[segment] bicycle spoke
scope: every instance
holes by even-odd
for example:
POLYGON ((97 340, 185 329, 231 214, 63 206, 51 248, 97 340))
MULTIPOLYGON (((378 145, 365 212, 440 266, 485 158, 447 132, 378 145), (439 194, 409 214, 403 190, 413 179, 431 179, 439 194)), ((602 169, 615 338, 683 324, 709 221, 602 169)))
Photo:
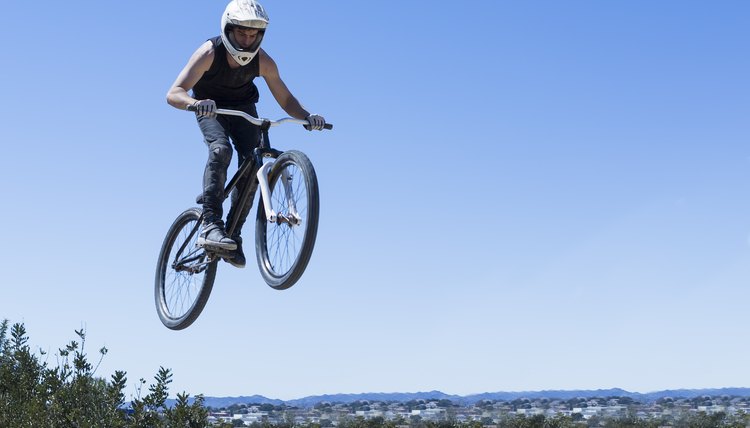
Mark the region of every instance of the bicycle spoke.
POLYGON ((207 271, 214 260, 197 243, 200 216, 197 212, 176 225, 175 234, 169 248, 170 254, 166 255, 165 261, 170 260, 171 264, 164 267, 162 285, 160 290, 161 314, 168 320, 181 321, 190 315, 201 295, 205 285, 204 281, 207 271))
POLYGON ((262 210, 258 211, 258 228, 263 230, 256 233, 256 242, 259 248, 258 257, 259 266, 265 281, 272 287, 278 289, 285 289, 290 287, 297 281, 307 265, 311 255, 317 230, 318 202, 317 183, 314 170, 306 156, 300 152, 292 151, 283 154, 278 158, 269 176, 272 208, 277 212, 277 220, 269 223, 262 210))
POLYGON ((293 217, 299 219, 299 225, 288 222, 283 222, 279 224, 268 224, 267 233, 269 260, 271 269, 279 274, 284 274, 293 266, 299 252, 300 244, 304 238, 304 228, 300 226, 306 223, 307 202, 306 198, 307 190, 301 173, 296 165, 291 164, 286 167, 286 174, 290 179, 292 201, 287 199, 282 180, 278 180, 272 192, 273 205, 279 209, 279 216, 289 218, 293 217), (290 211, 293 206, 296 212, 290 211))

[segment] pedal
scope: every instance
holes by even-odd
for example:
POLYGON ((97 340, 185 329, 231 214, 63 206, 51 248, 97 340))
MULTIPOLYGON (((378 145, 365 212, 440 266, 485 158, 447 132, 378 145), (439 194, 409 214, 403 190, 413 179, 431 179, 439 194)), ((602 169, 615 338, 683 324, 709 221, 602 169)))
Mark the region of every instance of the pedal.
POLYGON ((228 254, 232 252, 232 250, 229 250, 207 244, 203 244, 197 243, 196 245, 201 248, 202 248, 208 253, 214 254, 220 256, 228 254))

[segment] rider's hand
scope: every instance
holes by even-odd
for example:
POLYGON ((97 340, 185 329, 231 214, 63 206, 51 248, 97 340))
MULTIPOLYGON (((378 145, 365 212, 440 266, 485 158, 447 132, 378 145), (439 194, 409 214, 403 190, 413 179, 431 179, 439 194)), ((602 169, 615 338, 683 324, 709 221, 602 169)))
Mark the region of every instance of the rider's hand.
POLYGON ((209 99, 201 100, 196 101, 192 106, 196 108, 196 112, 198 116, 212 117, 216 117, 216 111, 217 107, 214 101, 209 99))
POLYGON ((311 114, 306 117, 306 120, 308 120, 309 124, 308 130, 322 130, 325 124, 325 120, 322 116, 315 114, 311 114))

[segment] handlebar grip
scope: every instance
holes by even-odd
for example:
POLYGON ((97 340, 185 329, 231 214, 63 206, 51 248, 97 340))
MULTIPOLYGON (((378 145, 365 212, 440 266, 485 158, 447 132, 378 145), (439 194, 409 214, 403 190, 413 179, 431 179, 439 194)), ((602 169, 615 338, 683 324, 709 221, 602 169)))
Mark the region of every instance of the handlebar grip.
POLYGON ((188 111, 194 112, 197 111, 197 107, 193 105, 188 105, 186 108, 187 112, 188 111))
MULTIPOLYGON (((329 130, 333 129, 333 125, 329 123, 325 123, 327 124, 324 124, 324 129, 329 130)), ((310 130, 310 126, 308 125, 303 125, 303 126, 306 130, 310 130)))

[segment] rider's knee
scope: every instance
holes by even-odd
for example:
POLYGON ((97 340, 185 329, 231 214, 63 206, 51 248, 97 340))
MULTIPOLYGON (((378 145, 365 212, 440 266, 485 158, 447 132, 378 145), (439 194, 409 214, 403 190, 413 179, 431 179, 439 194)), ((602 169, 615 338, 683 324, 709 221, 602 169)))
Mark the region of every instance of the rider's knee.
POLYGON ((223 165, 229 165, 232 157, 232 149, 229 143, 224 141, 214 141, 209 146, 209 161, 213 163, 217 163, 223 165))

